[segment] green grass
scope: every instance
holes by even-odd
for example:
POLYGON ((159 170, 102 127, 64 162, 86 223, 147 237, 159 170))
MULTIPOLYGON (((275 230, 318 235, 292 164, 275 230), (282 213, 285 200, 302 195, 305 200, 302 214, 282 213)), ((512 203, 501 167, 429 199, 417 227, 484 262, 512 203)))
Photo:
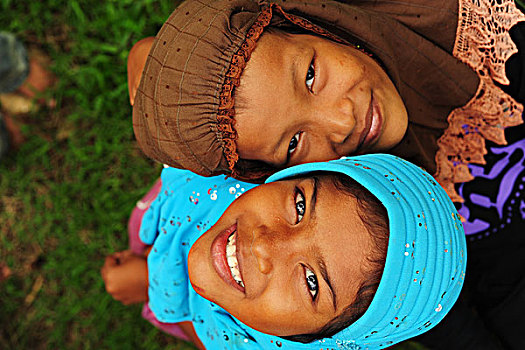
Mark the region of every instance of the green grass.
POLYGON ((126 80, 126 57, 133 43, 146 36, 154 34, 173 9, 174 1, 127 0, 101 1, 50 0, 44 1, 20 1, 0 0, 0 29, 15 33, 30 47, 37 47, 48 53, 53 62, 51 68, 60 80, 52 94, 57 100, 57 107, 17 118, 24 123, 23 130, 27 140, 18 151, 1 160, 0 169, 0 259, 13 270, 13 276, 0 285, 0 349, 191 349, 186 343, 177 341, 159 332, 140 317, 140 307, 125 307, 114 301, 105 293, 99 270, 107 253, 126 248, 127 242, 126 226, 128 216, 134 204, 158 176, 160 168, 143 157, 134 142, 126 80))
MULTIPOLYGON (((174 0, 130 0, 81 1, 73 0, 0 0, 0 29, 15 33, 30 47, 36 47, 48 53, 53 62, 51 68, 59 78, 59 83, 51 94, 57 101, 57 107, 18 117, 27 140, 18 151, 0 161, 0 259, 12 269, 13 275, 0 285, 0 349, 192 349, 189 345, 162 334, 140 317, 140 306, 124 307, 106 294, 99 272, 105 255, 127 247, 127 218, 136 201, 144 194, 160 172, 160 167, 144 157, 137 148, 133 135, 126 80, 126 58, 132 44, 143 37, 155 34, 174 7, 174 0)), ((408 344, 403 349, 416 349, 416 345, 408 344)))

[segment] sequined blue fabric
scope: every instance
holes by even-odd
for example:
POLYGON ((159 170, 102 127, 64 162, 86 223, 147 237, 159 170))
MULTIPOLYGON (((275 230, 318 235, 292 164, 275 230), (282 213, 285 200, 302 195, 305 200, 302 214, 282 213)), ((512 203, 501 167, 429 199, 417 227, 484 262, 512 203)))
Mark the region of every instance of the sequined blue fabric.
POLYGON ((258 332, 243 324, 223 309, 199 296, 188 283, 187 258, 191 245, 210 227, 217 221, 231 202, 254 185, 223 177, 202 178, 188 171, 169 168, 162 172, 163 190, 145 215, 141 227, 141 239, 147 244, 153 244, 153 249, 148 258, 150 308, 161 322, 192 321, 199 338, 208 349, 381 349, 415 336, 435 326, 452 307, 462 288, 466 263, 466 247, 464 231, 456 210, 445 192, 428 173, 412 164, 391 155, 374 154, 353 157, 327 162, 305 164, 282 170, 267 180, 271 182, 295 176, 306 176, 309 172, 328 171, 346 174, 364 186, 383 203, 388 212, 390 236, 384 273, 372 304, 361 318, 332 337, 305 344, 290 341, 258 332))

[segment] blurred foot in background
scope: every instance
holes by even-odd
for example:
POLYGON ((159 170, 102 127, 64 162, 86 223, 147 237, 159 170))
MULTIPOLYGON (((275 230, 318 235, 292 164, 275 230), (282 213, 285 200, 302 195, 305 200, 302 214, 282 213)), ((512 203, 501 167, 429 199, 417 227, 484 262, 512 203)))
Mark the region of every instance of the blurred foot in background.
POLYGON ((46 105, 50 108, 55 107, 55 99, 47 98, 43 94, 55 83, 56 78, 49 70, 50 60, 46 55, 36 49, 28 52, 24 46, 12 33, 0 32, 0 151, 0 160, 7 153, 8 149, 16 149, 24 140, 15 116, 36 111, 40 105, 46 105))
POLYGON ((0 283, 8 278, 11 274, 11 270, 5 264, 1 263, 0 264, 0 283))

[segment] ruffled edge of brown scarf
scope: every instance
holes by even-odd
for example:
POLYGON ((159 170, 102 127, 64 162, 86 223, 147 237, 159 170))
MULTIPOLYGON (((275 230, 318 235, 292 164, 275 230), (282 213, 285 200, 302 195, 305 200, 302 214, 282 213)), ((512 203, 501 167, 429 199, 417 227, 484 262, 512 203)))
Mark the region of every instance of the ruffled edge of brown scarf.
POLYGON ((525 20, 525 16, 516 6, 513 0, 502 0, 498 3, 494 0, 459 0, 459 11, 457 32, 453 53, 454 57, 467 64, 478 74, 480 81, 476 94, 467 104, 452 111, 448 117, 448 127, 438 141, 438 151, 435 157, 437 169, 434 176, 443 187, 453 201, 463 202, 463 198, 455 190, 454 184, 473 180, 468 165, 472 163, 485 164, 484 156, 487 152, 485 144, 486 139, 501 145, 507 144, 503 129, 523 123, 522 116, 523 106, 497 86, 494 81, 505 85, 509 83, 505 73, 505 62, 518 51, 509 34, 509 29, 517 23, 525 20))
POLYGON ((232 175, 234 175, 234 167, 239 158, 235 141, 237 138, 237 134, 234 128, 235 104, 234 92, 240 83, 240 78, 252 53, 256 46, 257 41, 263 32, 264 28, 269 25, 272 17, 272 10, 271 5, 263 8, 251 27, 248 31, 245 40, 238 50, 233 56, 228 70, 225 76, 225 80, 219 96, 219 105, 217 115, 217 127, 221 134, 223 145, 223 153, 227 161, 229 169, 232 170, 232 175))

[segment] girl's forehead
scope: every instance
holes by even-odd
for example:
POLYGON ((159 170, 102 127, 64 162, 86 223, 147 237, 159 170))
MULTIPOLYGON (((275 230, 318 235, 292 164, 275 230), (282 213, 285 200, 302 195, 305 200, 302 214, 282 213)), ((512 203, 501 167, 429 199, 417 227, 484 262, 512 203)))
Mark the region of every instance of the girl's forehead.
MULTIPOLYGON (((305 54, 309 46, 314 42, 334 43, 330 40, 325 38, 309 34, 294 34, 281 31, 270 30, 264 32, 259 39, 252 54, 260 54, 276 60, 288 58, 293 59, 298 55, 305 54), (283 57, 283 55, 290 55, 290 57, 283 57)), ((244 69, 249 69, 251 60, 251 57, 244 69)))

